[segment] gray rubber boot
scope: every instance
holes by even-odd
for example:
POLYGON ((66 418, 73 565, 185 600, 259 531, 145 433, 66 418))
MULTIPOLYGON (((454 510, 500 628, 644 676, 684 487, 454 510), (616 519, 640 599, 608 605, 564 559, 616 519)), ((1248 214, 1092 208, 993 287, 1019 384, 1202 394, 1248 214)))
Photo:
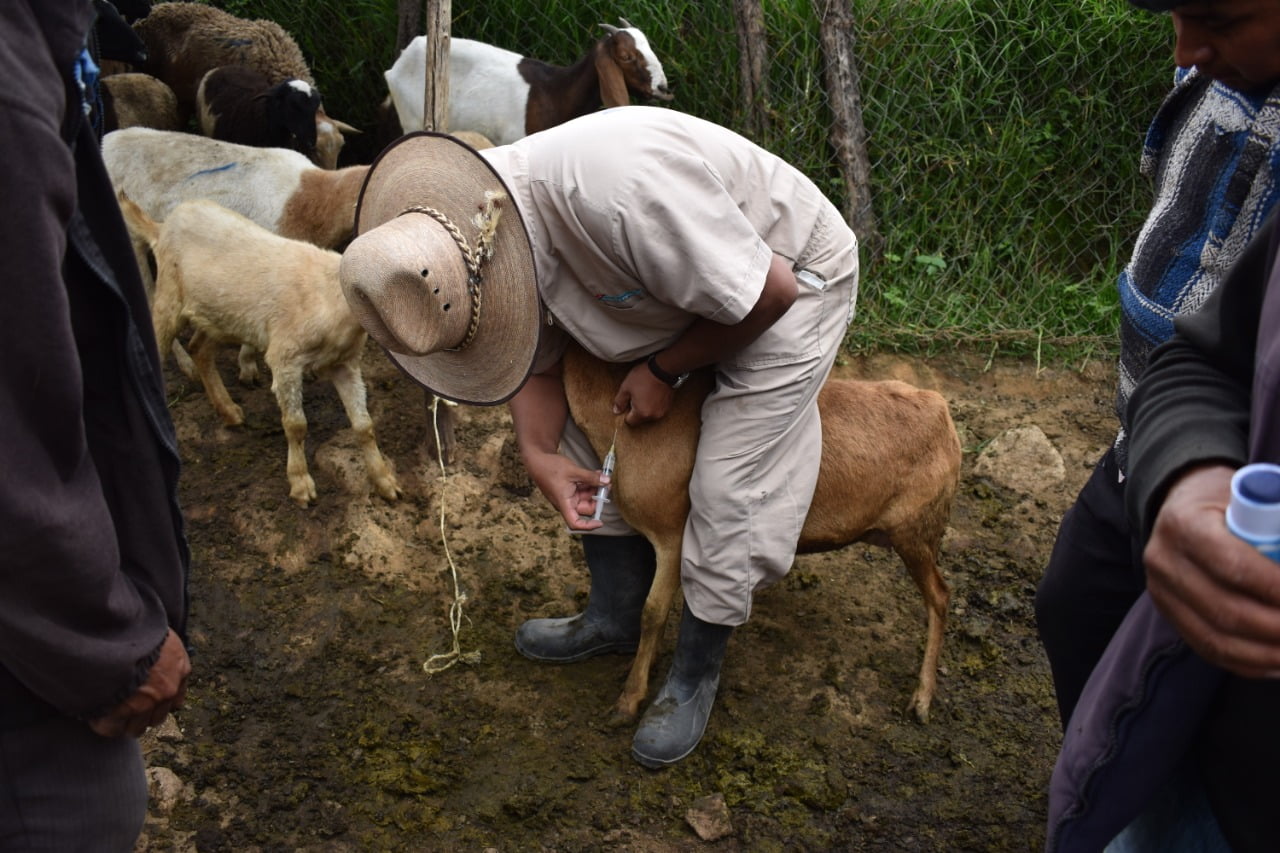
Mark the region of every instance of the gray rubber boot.
POLYGON ((680 761, 693 751, 702 738, 716 695, 722 663, 733 627, 708 623, 695 616, 685 603, 673 662, 665 683, 643 716, 633 740, 632 755, 641 765, 655 769, 680 761))
POLYGON ((655 573, 655 557, 653 549, 645 537, 636 535, 618 537, 592 535, 583 537, 584 556, 592 579, 588 604, 584 612, 573 617, 531 619, 522 624, 516 633, 515 646, 524 657, 546 662, 569 663, 606 653, 632 653, 636 650, 641 630, 641 613, 655 573))

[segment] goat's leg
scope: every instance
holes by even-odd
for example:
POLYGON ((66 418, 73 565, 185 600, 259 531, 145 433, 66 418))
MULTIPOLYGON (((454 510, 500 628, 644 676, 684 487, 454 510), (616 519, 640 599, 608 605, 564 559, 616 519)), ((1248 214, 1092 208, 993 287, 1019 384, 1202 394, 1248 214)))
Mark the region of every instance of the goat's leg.
POLYGON ((217 370, 215 359, 217 344, 198 331, 191 340, 193 367, 204 388, 207 398, 226 426, 237 426, 243 424, 244 420, 243 410, 231 398, 217 370))
POLYGON ((363 451, 366 468, 371 482, 378 493, 388 500, 396 500, 402 493, 392 470, 376 444, 373 423, 367 409, 366 388, 360 367, 354 362, 337 366, 332 372, 331 379, 342 401, 350 422, 363 451))
POLYGON ((270 349, 267 354, 267 361, 273 376, 272 389, 276 396, 288 444, 287 475, 290 486, 290 498, 304 508, 317 496, 316 487, 308 469, 305 454, 305 441, 307 423, 302 403, 302 370, 299 365, 274 363, 270 349))
MULTIPOLYGON (((171 352, 179 369, 187 379, 196 380, 198 376, 194 363, 187 349, 175 338, 171 347, 171 352)), ((194 349, 199 345, 198 341, 202 336, 201 331, 195 331, 189 345, 194 349)))
POLYGON ((615 714, 627 720, 635 720, 641 703, 647 698, 649 678, 680 581, 680 559, 682 540, 682 532, 669 542, 656 541, 650 537, 655 549, 656 572, 642 611, 640 641, 622 693, 615 706, 615 714))
POLYGON ((254 386, 258 384, 261 378, 255 349, 248 344, 241 344, 238 356, 238 362, 239 372, 238 377, 240 384, 248 386, 254 386))
POLYGON ((940 537, 920 536, 895 536, 893 547, 905 563, 912 578, 923 597, 927 613, 927 628, 925 648, 917 687, 907 708, 922 723, 928 723, 930 705, 936 690, 937 671, 947 616, 950 592, 937 567, 937 544, 940 537))

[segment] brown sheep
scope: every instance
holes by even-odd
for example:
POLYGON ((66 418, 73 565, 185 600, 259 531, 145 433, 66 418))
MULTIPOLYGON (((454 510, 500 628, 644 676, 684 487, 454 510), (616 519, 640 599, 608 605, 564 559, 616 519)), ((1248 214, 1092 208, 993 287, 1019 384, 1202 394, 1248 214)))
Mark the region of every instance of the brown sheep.
MULTIPOLYGON (((897 381, 828 380, 818 399, 823 425, 822 461, 816 492, 799 540, 798 553, 829 551, 860 541, 892 549, 901 557, 923 597, 927 613, 926 643, 917 687, 907 708, 925 723, 936 688, 936 676, 950 593, 937 567, 937 556, 959 480, 961 446, 944 397, 897 381)), ((616 435, 616 466, 611 495, 624 519, 652 542, 657 556, 657 571, 643 610, 639 647, 615 711, 630 720, 647 694, 649 674, 680 579, 680 556, 685 523, 689 510, 688 488, 700 426, 700 407, 713 382, 710 370, 697 371, 677 393, 672 409, 662 420, 628 428, 612 410, 612 402, 627 365, 607 365, 573 346, 564 358, 563 382, 572 416, 602 459, 616 435)))

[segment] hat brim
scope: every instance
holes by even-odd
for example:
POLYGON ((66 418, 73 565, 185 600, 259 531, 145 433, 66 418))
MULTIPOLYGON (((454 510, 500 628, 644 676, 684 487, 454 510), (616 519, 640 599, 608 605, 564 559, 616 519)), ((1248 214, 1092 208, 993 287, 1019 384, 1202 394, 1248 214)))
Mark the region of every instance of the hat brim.
POLYGON ((500 177, 475 149, 447 134, 424 131, 405 135, 384 149, 369 169, 357 202, 355 233, 357 237, 389 221, 415 206, 432 208, 449 217, 473 243, 478 229, 473 223, 489 191, 500 190, 507 195, 494 236, 492 257, 484 264, 480 316, 475 336, 464 348, 418 356, 387 351, 388 355, 410 378, 438 396, 468 405, 493 405, 505 402, 523 386, 532 368, 542 322, 531 244, 513 197, 500 177))

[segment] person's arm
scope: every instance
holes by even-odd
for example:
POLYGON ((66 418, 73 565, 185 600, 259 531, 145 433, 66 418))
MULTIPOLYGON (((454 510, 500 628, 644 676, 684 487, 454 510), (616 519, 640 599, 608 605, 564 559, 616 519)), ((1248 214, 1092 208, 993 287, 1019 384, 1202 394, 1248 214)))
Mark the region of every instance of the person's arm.
POLYGON ((534 483, 564 519, 570 530, 586 532, 601 527, 603 522, 590 518, 595 508, 594 494, 597 487, 609 481, 601 472, 581 468, 559 452, 559 442, 568 418, 568 406, 558 363, 547 371, 532 375, 508 403, 521 460, 534 483))
MULTIPOLYGON (((720 361, 746 347, 782 317, 798 297, 798 285, 789 261, 775 254, 772 258, 760 296, 747 314, 736 324, 724 324, 701 318, 693 322, 675 341, 656 356, 659 367, 670 375, 679 375, 720 361)), ((621 384, 614 402, 614 413, 626 413, 625 423, 634 425, 661 418, 669 411, 673 397, 673 389, 655 376, 644 361, 632 368, 621 384)))
POLYGON ((1176 336, 1156 351, 1130 402, 1131 440, 1126 499, 1133 527, 1147 537, 1144 553, 1148 589, 1155 604, 1192 648, 1209 661, 1246 677, 1280 676, 1280 567, 1231 534, 1224 523, 1231 474, 1247 460, 1250 401, 1258 319, 1272 268, 1271 228, 1264 228, 1201 311, 1178 320, 1176 336))

